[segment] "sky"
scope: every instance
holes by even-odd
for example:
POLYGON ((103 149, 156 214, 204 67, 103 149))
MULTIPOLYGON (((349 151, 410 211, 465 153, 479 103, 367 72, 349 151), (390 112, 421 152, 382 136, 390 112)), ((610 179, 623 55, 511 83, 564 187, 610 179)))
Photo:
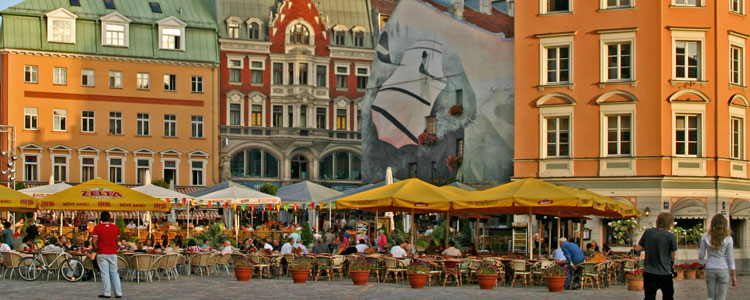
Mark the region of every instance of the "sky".
POLYGON ((23 1, 24 0, 0 0, 0 10, 3 10, 12 5, 14 5, 23 1))

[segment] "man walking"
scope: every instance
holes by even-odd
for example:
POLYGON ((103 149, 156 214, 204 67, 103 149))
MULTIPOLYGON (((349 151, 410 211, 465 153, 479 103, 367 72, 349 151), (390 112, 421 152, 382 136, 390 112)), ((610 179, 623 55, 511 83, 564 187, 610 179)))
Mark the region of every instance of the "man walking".
POLYGON ((101 223, 94 228, 93 235, 93 247, 96 254, 97 262, 101 272, 101 279, 104 290, 103 294, 98 296, 100 298, 111 298, 112 294, 112 288, 114 288, 114 293, 116 298, 122 298, 122 290, 118 272, 117 255, 117 243, 120 233, 119 228, 115 225, 110 223, 110 214, 105 211, 100 214, 101 223))
POLYGON ((578 265, 579 265, 585 261, 585 258, 583 252, 577 244, 570 242, 568 242, 566 238, 560 238, 559 243, 561 249, 565 258, 566 263, 567 263, 566 267, 568 270, 565 285, 565 289, 575 289, 578 287, 571 282, 573 278, 573 272, 576 271, 578 265))
POLYGON ((674 288, 673 290, 672 268, 677 248, 676 236, 669 231, 672 226, 674 218, 669 212, 663 212, 658 215, 656 223, 656 228, 652 228, 645 231, 637 245, 634 248, 635 251, 645 250, 644 271, 644 280, 645 300, 655 300, 656 296, 657 290, 662 289, 663 300, 673 300, 674 288))

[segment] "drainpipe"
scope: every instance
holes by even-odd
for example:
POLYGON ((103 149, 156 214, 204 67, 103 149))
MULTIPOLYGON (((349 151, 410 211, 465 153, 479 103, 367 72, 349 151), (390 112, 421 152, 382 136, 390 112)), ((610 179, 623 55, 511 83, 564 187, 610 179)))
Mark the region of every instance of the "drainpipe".
POLYGON ((212 180, 214 184, 217 184, 216 175, 217 171, 216 166, 216 139, 215 116, 215 96, 216 92, 215 81, 215 76, 216 66, 212 67, 211 80, 212 84, 211 103, 211 160, 212 180))
POLYGON ((718 145, 719 131, 718 127, 719 123, 718 115, 719 103, 719 97, 718 68, 719 64, 718 55, 719 51, 718 46, 718 3, 714 1, 714 47, 715 52, 714 56, 715 62, 714 68, 715 86, 714 108, 715 126, 715 141, 714 146, 715 150, 715 199, 717 206, 717 210, 720 202, 719 197, 719 187, 718 182, 720 177, 718 164, 719 162, 718 145))

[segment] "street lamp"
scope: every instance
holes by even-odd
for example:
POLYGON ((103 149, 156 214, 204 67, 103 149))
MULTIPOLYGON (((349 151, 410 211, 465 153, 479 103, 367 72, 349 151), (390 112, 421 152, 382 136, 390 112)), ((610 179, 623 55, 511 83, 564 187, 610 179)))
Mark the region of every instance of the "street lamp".
POLYGON ((644 211, 645 216, 649 216, 651 212, 650 208, 648 207, 646 207, 644 211))

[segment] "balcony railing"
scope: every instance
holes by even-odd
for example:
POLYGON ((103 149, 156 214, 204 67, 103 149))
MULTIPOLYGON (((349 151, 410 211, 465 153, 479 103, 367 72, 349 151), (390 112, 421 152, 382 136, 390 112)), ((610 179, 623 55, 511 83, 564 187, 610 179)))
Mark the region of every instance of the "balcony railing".
POLYGON ((320 139, 328 138, 338 140, 361 140, 361 131, 343 131, 309 128, 295 128, 273 127, 256 127, 234 126, 220 126, 220 135, 243 137, 260 137, 264 136, 281 137, 290 137, 294 138, 299 137, 308 137, 320 139))

